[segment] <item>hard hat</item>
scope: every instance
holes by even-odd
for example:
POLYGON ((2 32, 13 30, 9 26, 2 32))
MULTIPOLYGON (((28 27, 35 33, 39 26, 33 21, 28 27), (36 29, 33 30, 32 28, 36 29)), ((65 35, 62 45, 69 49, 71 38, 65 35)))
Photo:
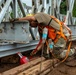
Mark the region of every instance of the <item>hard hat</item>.
POLYGON ((34 14, 28 14, 25 16, 34 16, 34 14))

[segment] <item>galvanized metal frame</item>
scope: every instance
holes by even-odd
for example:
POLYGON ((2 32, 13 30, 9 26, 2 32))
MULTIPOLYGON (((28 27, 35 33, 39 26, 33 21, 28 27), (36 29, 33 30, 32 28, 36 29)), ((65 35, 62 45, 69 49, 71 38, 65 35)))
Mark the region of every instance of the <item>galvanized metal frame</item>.
MULTIPOLYGON (((73 37, 75 37, 74 40, 76 39, 76 33, 75 35, 76 27, 75 25, 76 19, 75 17, 72 17, 72 12, 74 4, 74 1, 76 0, 67 0, 68 4, 67 13, 66 15, 60 14, 60 8, 61 0, 49 0, 49 2, 47 5, 46 1, 48 0, 42 0, 42 4, 40 4, 40 0, 34 0, 34 5, 32 9, 32 13, 42 12, 47 13, 51 14, 49 15, 54 15, 55 16, 62 21, 63 21, 65 16, 66 16, 66 22, 65 20, 66 25, 68 25, 71 29, 73 33, 73 37)), ((19 44, 15 43, 17 44, 12 43, 14 44, 9 44, 8 42, 8 44, 3 42, 1 43, 0 44, 0 57, 3 57, 9 55, 14 54, 18 52, 22 52, 30 50, 35 48, 38 42, 37 40, 36 42, 36 38, 38 31, 37 33, 37 29, 33 29, 31 27, 29 31, 30 31, 31 38, 32 36, 32 41, 28 43, 24 44, 19 44)), ((0 13, 0 24, 5 16, 6 12, 7 11, 9 6, 11 5, 14 16, 14 18, 15 18, 19 17, 17 11, 18 13, 17 6, 18 4, 22 12, 23 16, 26 16, 26 14, 22 3, 21 0, 6 0, 6 3, 4 0, 1 0, 0 3, 1 12, 0 13), (4 7, 1 7, 1 5, 5 2, 4 7)))
MULTIPOLYGON (((18 43, 13 44, 9 44, 5 43, 2 45, 0 45, 0 57, 8 56, 9 55, 16 54, 18 52, 24 52, 35 49, 36 46, 38 42, 38 40, 34 41, 30 41, 30 43, 24 44, 16 44, 18 43)), ((1 42, 1 44, 2 44, 2 43, 1 42)))
POLYGON ((4 7, 3 7, 1 12, 0 15, 0 23, 1 23, 4 17, 9 6, 12 1, 13 0, 7 0, 4 7))

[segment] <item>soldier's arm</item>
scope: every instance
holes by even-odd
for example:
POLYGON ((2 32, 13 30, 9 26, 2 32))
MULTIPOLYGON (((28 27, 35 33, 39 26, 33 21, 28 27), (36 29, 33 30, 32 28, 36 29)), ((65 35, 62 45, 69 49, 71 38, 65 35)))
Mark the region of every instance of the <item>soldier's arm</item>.
POLYGON ((25 20, 32 21, 36 21, 35 17, 33 16, 25 16, 27 17, 19 18, 18 17, 19 21, 25 20))

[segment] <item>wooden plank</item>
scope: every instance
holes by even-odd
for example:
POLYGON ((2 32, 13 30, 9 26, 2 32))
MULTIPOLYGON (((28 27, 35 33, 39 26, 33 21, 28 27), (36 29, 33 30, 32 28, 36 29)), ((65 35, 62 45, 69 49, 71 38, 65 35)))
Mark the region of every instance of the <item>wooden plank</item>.
MULTIPOLYGON (((9 70, 2 73, 2 75, 13 75, 19 72, 23 71, 23 70, 33 66, 34 65, 38 64, 41 60, 41 58, 38 58, 34 60, 29 62, 26 64, 21 65, 15 68, 9 70)), ((43 58, 42 56, 42 60, 45 60, 44 56, 43 58)))
POLYGON ((49 68, 47 69, 38 75, 44 75, 50 72, 52 70, 49 68))
MULTIPOLYGON (((39 64, 26 70, 16 75, 24 75, 22 74, 28 75, 33 73, 34 71, 34 74, 37 70, 39 73, 40 69, 40 62, 39 64)), ((45 63, 46 62, 49 60, 42 62, 42 67, 45 63)))
MULTIPOLYGON (((40 63, 36 65, 22 72, 16 75, 35 75, 33 74, 37 75, 36 72, 40 72, 40 63)), ((47 60, 42 62, 42 67, 41 71, 50 66, 52 66, 53 60, 47 60)), ((56 59, 56 61, 57 61, 57 60, 56 59)))

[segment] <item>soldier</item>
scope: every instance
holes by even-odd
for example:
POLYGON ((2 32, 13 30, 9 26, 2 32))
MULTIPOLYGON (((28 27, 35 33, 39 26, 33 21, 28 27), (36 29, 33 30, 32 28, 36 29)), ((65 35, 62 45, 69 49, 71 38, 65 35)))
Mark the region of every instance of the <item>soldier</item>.
MULTIPOLYGON (((53 47, 54 47, 52 51, 56 56, 56 57, 60 58, 64 58, 66 55, 66 51, 64 54, 64 50, 66 47, 66 45, 70 38, 71 34, 71 30, 65 25, 63 24, 65 23, 63 23, 53 16, 47 15, 49 14, 42 13, 38 13, 32 16, 28 16, 21 18, 13 19, 11 20, 12 22, 15 21, 28 20, 30 22, 30 26, 33 27, 38 27, 38 30, 40 35, 40 39, 39 43, 36 48, 36 49, 32 51, 31 55, 37 54, 35 53, 40 50, 44 43, 45 47, 44 45, 45 49, 46 50, 48 43, 48 39, 51 39, 52 40, 54 44, 53 47), (47 41, 47 46, 46 44, 47 41), (62 55, 65 54, 64 56, 62 55)), ((73 52, 74 53, 70 55, 72 55, 75 53, 73 52)), ((75 51, 74 49, 73 51, 75 51)))

